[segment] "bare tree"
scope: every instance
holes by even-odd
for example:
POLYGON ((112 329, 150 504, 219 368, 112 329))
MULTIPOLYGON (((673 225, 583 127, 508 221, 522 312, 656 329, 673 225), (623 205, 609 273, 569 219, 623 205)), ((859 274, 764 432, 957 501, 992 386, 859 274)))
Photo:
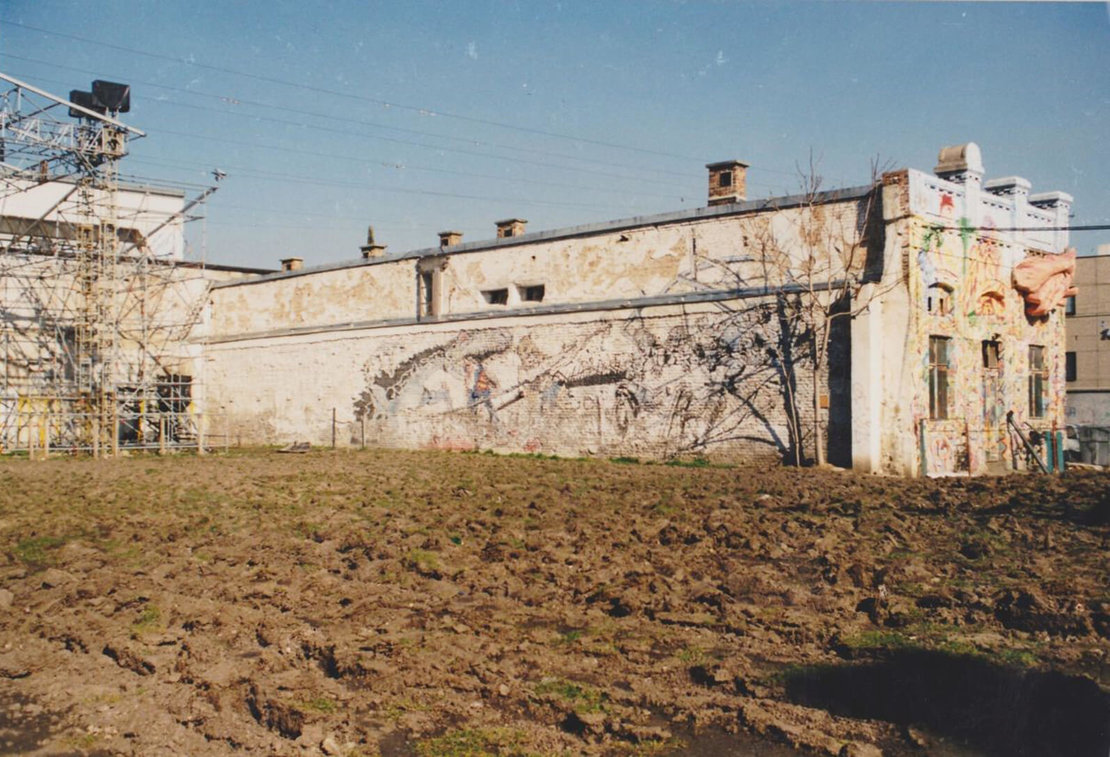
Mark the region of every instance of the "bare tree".
MULTIPOLYGON (((817 161, 811 155, 807 166, 799 168, 800 193, 781 205, 753 217, 745 226, 745 248, 754 253, 756 268, 766 295, 756 307, 766 310, 765 320, 776 334, 760 356, 777 375, 791 439, 784 459, 797 466, 811 460, 819 466, 826 463, 826 442, 822 421, 822 389, 828 385, 822 378, 829 369, 829 349, 837 330, 865 311, 882 291, 876 286, 867 287, 881 277, 882 222, 880 204, 880 171, 876 160, 872 164, 870 192, 862 193, 823 192, 817 161), (810 401, 812 416, 807 425, 802 407, 810 401), (800 383, 809 383, 811 396, 804 397, 800 383), (800 382, 799 370, 808 370, 808 382, 800 382), (812 447, 812 458, 803 452, 807 440, 812 447)), ((706 262, 717 267, 739 288, 753 285, 752 271, 707 257, 706 262)), ((748 313, 752 306, 721 305, 735 317, 748 313)))

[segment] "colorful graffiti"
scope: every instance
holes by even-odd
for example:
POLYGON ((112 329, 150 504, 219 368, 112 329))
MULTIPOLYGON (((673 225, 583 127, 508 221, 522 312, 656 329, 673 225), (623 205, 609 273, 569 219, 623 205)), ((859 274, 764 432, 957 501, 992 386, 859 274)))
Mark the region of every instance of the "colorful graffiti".
POLYGON ((405 338, 387 339, 363 367, 364 386, 354 401, 354 411, 368 421, 367 434, 388 444, 458 448, 465 442, 476 447, 552 452, 639 453, 656 457, 739 445, 777 460, 787 455, 794 441, 783 403, 783 370, 776 324, 762 305, 727 311, 650 318, 638 315, 579 323, 548 324, 542 331, 530 326, 466 330, 405 356, 405 338))
POLYGON ((977 231, 962 217, 956 226, 918 225, 917 267, 909 277, 914 326, 906 341, 910 356, 915 354, 919 370, 912 411, 920 432, 920 470, 930 475, 985 472, 992 463, 1012 461, 1012 442, 1004 417, 1012 409, 1019 423, 1040 427, 1062 422, 1063 391, 1063 327, 1059 313, 1039 318, 1027 318, 1022 294, 1007 283, 1012 277, 1007 261, 1026 253, 1001 239, 988 218, 977 231), (939 419, 930 407, 929 386, 930 368, 928 350, 929 336, 942 336, 951 339, 946 377, 948 406, 939 419), (1028 403, 1029 345, 1042 345, 1049 356, 1049 401, 1043 418, 1030 418, 1028 403), (935 308, 938 285, 951 292, 952 308, 935 308))

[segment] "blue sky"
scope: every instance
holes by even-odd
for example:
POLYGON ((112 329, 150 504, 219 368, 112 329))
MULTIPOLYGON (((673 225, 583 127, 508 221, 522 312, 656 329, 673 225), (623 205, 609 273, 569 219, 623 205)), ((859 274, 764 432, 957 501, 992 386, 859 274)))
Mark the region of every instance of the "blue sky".
MULTIPOLYGON (((0 7, 0 70, 61 95, 99 78, 131 83, 134 107, 124 119, 150 135, 134 143, 121 171, 139 179, 186 185, 191 196, 210 182, 214 167, 229 174, 207 206, 206 221, 189 224, 191 254, 216 262, 273 268, 280 257, 301 256, 310 265, 355 258, 369 223, 390 252, 432 246, 440 230, 457 229, 470 241, 491 238, 498 218, 524 217, 532 231, 705 205, 705 162, 735 158, 750 162, 749 198, 792 192, 798 186, 797 167, 814 154, 827 187, 866 183, 872 162, 932 170, 939 147, 971 140, 981 145, 988 178, 1017 174, 1032 180, 1034 191, 1063 190, 1076 196, 1073 224, 1110 224, 1110 13, 1105 3, 1043 3, 433 2, 359 3, 6 0, 0 7)), ((1072 234, 1081 254, 1110 239, 1110 231, 1072 234)))

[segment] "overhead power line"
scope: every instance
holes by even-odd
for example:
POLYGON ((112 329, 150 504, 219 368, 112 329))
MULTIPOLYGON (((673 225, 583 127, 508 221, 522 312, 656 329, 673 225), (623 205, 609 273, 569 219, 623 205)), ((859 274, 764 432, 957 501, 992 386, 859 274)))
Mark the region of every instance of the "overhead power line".
POLYGON ((974 231, 1019 232, 1056 231, 1097 231, 1110 230, 1110 224, 1087 224, 1083 225, 1055 226, 1021 227, 1009 227, 951 226, 939 227, 947 231, 956 231, 969 230, 974 231))
POLYGON ((702 158, 582 137, 444 111, 422 106, 412 105, 305 84, 289 80, 232 69, 145 50, 114 44, 9 20, 0 19, 3 23, 33 31, 129 53, 191 66, 203 69, 281 85, 352 100, 372 103, 383 107, 399 109, 425 116, 435 116, 526 133, 656 156, 704 162, 702 158))
MULTIPOLYGON (((597 203, 587 203, 531 200, 520 197, 498 197, 399 187, 376 186, 362 182, 318 178, 311 176, 267 171, 240 167, 238 171, 249 172, 245 174, 237 174, 240 179, 267 181, 297 182, 301 184, 356 188, 378 192, 422 195, 540 206, 567 207, 596 209, 601 206, 597 203)), ((160 161, 134 158, 129 158, 133 161, 157 165, 160 161)), ((610 208, 618 208, 622 206, 609 205, 610 208)))
MULTIPOLYGON (((507 162, 599 176, 616 179, 674 187, 674 182, 647 178, 582 167, 567 166, 541 161, 497 155, 484 152, 448 147, 410 140, 306 123, 287 119, 221 110, 189 103, 172 102, 143 97, 138 99, 185 108, 212 112, 280 124, 370 139, 507 162)), ((384 165, 391 165, 386 162, 363 159, 353 155, 338 155, 276 145, 268 145, 254 141, 211 136, 195 132, 185 132, 168 129, 159 129, 157 133, 207 141, 215 141, 284 152, 371 162, 384 165)), ((534 183, 578 189, 597 189, 592 187, 565 185, 553 182, 538 182, 530 180, 534 183)), ((691 193, 678 188, 666 197, 683 196, 691 193)), ((469 174, 479 178, 503 178, 477 174, 469 174)), ((749 180, 748 185, 759 186, 771 186, 749 180)), ((447 169, 435 169, 425 168, 421 170, 432 170, 448 173, 447 169)), ((689 177, 693 174, 675 174, 689 177)), ((619 164, 609 163, 614 166, 623 167, 619 164)))
MULTIPOLYGON (((221 140, 217 138, 208 138, 223 141, 287 153, 293 153, 359 163, 382 168, 403 171, 414 171, 483 179, 505 183, 521 183, 535 186, 570 189, 608 194, 628 194, 628 190, 597 185, 572 184, 531 179, 430 167, 413 164, 384 161, 350 155, 303 150, 236 140, 221 140)), ((140 158, 132 158, 136 162, 188 169, 199 168, 195 162, 157 160, 140 158)), ((680 191, 665 193, 638 190, 635 193, 640 196, 648 196, 673 200, 683 195, 680 191)), ((221 169, 239 172, 261 170, 251 167, 237 166, 220 162, 221 169)), ((177 136, 195 136, 178 132, 167 132, 177 136)), ((632 180, 638 180, 631 177, 626 177, 632 180)))
MULTIPOLYGON (((682 177, 694 177, 700 174, 619 163, 546 150, 523 147, 425 130, 393 126, 363 119, 321 114, 316 112, 235 96, 224 95, 152 82, 131 80, 135 84, 217 100, 233 107, 243 105, 351 123, 374 128, 433 137, 439 139, 498 149, 541 155, 569 160, 682 177)), ((3 57, 77 72, 87 75, 101 76, 105 73, 39 59, 7 53, 0 53, 3 57)), ((255 116, 230 110, 222 110, 155 98, 141 98, 154 102, 217 112, 222 114, 251 117, 255 116)), ((51 80, 55 83, 66 85, 65 81, 51 80)), ((424 146, 422 143, 405 143, 424 146)))

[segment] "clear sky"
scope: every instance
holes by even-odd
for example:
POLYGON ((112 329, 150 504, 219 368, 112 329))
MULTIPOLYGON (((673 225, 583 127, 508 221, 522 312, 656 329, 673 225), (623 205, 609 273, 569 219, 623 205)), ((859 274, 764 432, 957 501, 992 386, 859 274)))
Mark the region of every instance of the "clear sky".
MULTIPOLYGON (((301 256, 310 265, 357 258, 369 223, 391 253, 436 245, 439 230, 459 229, 467 242, 491 238, 498 218, 523 217, 532 231, 705 205, 705 162, 737 158, 750 163, 748 196, 754 198, 792 192, 812 151, 827 187, 867 183, 872 162, 931 170, 941 146, 975 140, 981 147, 988 177, 1024 175, 1037 191, 1062 190, 1075 195, 1073 224, 1110 224, 1110 13, 1106 3, 777 3, 562 0, 558 2, 378 2, 87 0, 4 0, 0 5, 0 70, 62 96, 98 78, 131 83, 134 104, 123 120, 147 132, 122 163, 122 173, 148 181, 182 184, 193 197, 219 168, 229 174, 188 233, 191 255, 215 262, 275 268, 280 257, 301 256)), ((1110 231, 1073 233, 1073 242, 1083 254, 1110 240, 1110 231)))

